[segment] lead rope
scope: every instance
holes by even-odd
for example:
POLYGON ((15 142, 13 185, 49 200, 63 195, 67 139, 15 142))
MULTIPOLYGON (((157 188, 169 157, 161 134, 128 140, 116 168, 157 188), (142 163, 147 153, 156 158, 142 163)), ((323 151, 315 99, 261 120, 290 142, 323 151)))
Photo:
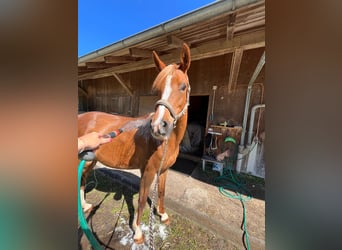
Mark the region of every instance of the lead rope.
POLYGON ((154 206, 156 195, 156 191, 159 180, 159 176, 165 159, 168 144, 168 140, 165 140, 165 144, 161 161, 159 169, 157 173, 157 178, 153 189, 151 205, 149 217, 149 248, 150 250, 154 250, 155 249, 154 242, 153 228, 154 218, 153 214, 154 206))

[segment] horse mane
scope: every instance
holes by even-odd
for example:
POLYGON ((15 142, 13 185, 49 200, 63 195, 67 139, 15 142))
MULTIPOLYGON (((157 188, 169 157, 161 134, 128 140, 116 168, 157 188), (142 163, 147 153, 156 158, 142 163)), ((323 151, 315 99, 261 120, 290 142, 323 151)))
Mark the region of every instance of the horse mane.
POLYGON ((160 72, 155 79, 152 86, 152 92, 155 92, 162 89, 163 86, 161 84, 165 83, 164 79, 168 76, 167 75, 173 74, 178 68, 179 66, 175 64, 171 64, 167 66, 161 71, 160 72))

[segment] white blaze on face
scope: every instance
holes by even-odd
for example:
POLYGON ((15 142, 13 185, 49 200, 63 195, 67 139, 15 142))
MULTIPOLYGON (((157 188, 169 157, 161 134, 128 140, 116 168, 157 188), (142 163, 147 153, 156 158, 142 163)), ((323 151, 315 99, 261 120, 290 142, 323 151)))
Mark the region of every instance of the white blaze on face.
MULTIPOLYGON (((171 85, 172 79, 172 75, 168 75, 166 78, 165 86, 164 91, 161 97, 162 100, 164 100, 168 101, 168 99, 170 96, 172 90, 171 85)), ((166 108, 165 107, 165 106, 160 105, 159 107, 159 111, 160 111, 157 118, 153 124, 154 127, 160 124, 165 113, 166 108)))

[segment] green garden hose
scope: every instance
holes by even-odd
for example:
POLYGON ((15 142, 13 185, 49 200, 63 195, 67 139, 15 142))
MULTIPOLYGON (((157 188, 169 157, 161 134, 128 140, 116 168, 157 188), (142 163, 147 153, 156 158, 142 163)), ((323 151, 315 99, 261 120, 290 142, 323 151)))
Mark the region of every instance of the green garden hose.
POLYGON ((85 160, 81 160, 78 167, 78 216, 81 228, 85 234, 93 248, 93 249, 98 250, 103 250, 99 243, 95 238, 90 229, 88 226, 86 219, 85 219, 81 203, 80 191, 82 172, 85 164, 85 160))
MULTIPOLYGON (((78 216, 81 228, 85 234, 93 248, 93 249, 98 250, 103 250, 103 249, 90 230, 84 215, 81 203, 80 191, 81 183, 81 179, 84 166, 86 161, 91 161, 95 159, 95 153, 91 150, 86 150, 78 154, 79 159, 81 160, 78 167, 78 216)), ((113 131, 104 136, 113 138, 119 135, 125 130, 140 126, 141 121, 137 120, 139 121, 137 121, 133 123, 129 123, 125 124, 125 126, 119 129, 113 131)))
POLYGON ((220 193, 229 198, 236 199, 240 200, 242 204, 243 208, 243 229, 245 237, 245 242, 247 250, 250 250, 249 237, 247 229, 247 225, 246 212, 245 202, 251 200, 251 195, 249 191, 246 187, 246 183, 243 183, 242 180, 239 180, 237 175, 236 174, 234 178, 234 175, 231 169, 229 169, 229 175, 225 169, 224 175, 214 178, 214 182, 216 186, 218 186, 220 193), (236 195, 230 193, 225 189, 229 189, 235 191, 236 195), (247 197, 243 197, 241 193, 245 193, 247 197))

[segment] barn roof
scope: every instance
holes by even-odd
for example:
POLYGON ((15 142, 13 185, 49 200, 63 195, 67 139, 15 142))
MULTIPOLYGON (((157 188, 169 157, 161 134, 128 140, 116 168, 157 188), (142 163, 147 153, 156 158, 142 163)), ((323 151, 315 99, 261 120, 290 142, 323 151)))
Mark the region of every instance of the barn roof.
POLYGON ((227 0, 225 1, 219 1, 160 24, 151 28, 105 47, 78 58, 78 79, 80 80, 100 78, 128 72, 150 68, 154 67, 152 56, 152 49, 156 51, 167 64, 179 60, 179 50, 184 42, 190 46, 191 50, 192 61, 193 61, 234 52, 237 48, 241 51, 265 46, 265 0, 227 0))

